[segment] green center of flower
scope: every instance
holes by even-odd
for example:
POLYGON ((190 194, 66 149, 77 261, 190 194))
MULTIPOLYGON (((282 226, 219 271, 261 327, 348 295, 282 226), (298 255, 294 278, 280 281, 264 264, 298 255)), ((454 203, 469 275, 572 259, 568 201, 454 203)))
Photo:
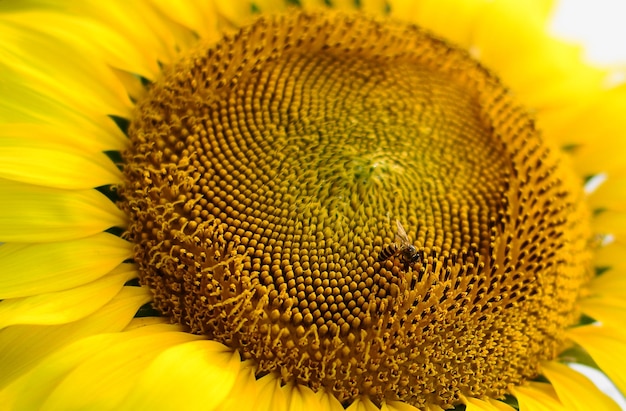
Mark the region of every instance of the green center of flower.
POLYGON ((284 380, 330 390, 345 404, 364 394, 377 401, 400 399, 421 407, 430 404, 446 407, 459 402, 460 395, 502 397, 509 386, 537 376, 539 361, 556 357, 565 327, 577 321, 575 303, 588 274, 585 248, 588 230, 577 184, 541 139, 531 119, 496 78, 464 53, 418 28, 344 14, 295 14, 261 19, 214 45, 196 49, 164 74, 141 103, 130 128, 131 146, 127 153, 122 207, 132 219, 129 231, 143 283, 154 291, 154 306, 173 321, 232 347, 257 364, 259 374, 278 371, 284 380))

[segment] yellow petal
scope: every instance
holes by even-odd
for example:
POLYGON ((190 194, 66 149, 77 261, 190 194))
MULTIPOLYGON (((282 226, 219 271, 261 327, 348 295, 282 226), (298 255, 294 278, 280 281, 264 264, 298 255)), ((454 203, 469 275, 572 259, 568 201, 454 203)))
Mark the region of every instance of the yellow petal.
MULTIPOLYGON (((123 85, 129 95, 134 101, 138 101, 142 100, 147 93, 148 89, 146 86, 144 86, 142 78, 138 77, 136 74, 113 67, 112 70, 116 76, 123 85)), ((150 78, 145 76, 143 77, 150 78)))
POLYGON ((312 10, 327 9, 328 7, 325 0, 300 0, 300 3, 305 10, 312 10))
MULTIPOLYGON (((179 23, 175 19, 171 19, 171 15, 178 12, 177 4, 183 2, 172 2, 169 10, 164 13, 159 10, 149 1, 134 2, 130 5, 124 1, 122 4, 123 10, 128 11, 129 16, 140 16, 142 24, 145 23, 146 27, 150 31, 153 38, 157 38, 164 48, 167 53, 168 60, 161 60, 165 63, 171 63, 176 61, 181 51, 185 51, 195 46, 198 41, 198 37, 190 28, 179 23)), ((111 20, 115 28, 117 28, 117 21, 111 20)), ((137 19, 135 17, 132 20, 133 24, 137 19)))
MULTIPOLYGON (((580 90, 575 99, 568 99, 568 101, 562 101, 558 104, 554 101, 549 104, 544 103, 538 107, 534 107, 536 115, 536 121, 546 138, 558 147, 570 146, 584 140, 585 136, 562 131, 569 129, 571 122, 587 110, 590 105, 594 104, 597 99, 597 95, 600 94, 600 90, 580 90)), ((570 91, 565 95, 572 95, 570 91)))
POLYGON ((514 411, 514 409, 506 404, 495 400, 491 402, 475 398, 469 397, 462 397, 463 402, 466 406, 466 411, 492 411, 507 410, 514 411))
POLYGON ((0 329, 10 325, 21 324, 34 324, 45 325, 60 324, 78 320, 91 314, 111 300, 121 289, 126 282, 138 275, 133 265, 123 264, 116 269, 101 278, 82 286, 67 290, 14 299, 8 299, 0 302, 0 329))
POLYGON ((129 323, 140 306, 147 303, 151 298, 147 290, 139 287, 125 287, 109 303, 90 316, 78 321, 62 325, 47 326, 43 325, 16 325, 0 330, 0 362, 3 371, 0 375, 0 387, 3 387, 16 378, 34 367, 48 355, 74 341, 94 334, 120 331, 129 323))
POLYGON ((404 402, 398 401, 387 401, 383 403, 381 407, 381 411, 419 411, 419 409, 411 405, 404 402))
MULTIPOLYGON (((0 147, 11 147, 16 146, 28 148, 39 148, 59 151, 63 150, 80 155, 85 155, 100 154, 110 148, 107 144, 103 144, 99 141, 101 136, 90 134, 95 131, 91 129, 81 130, 61 126, 44 124, 10 123, 0 124, 0 147)), ((126 137, 122 135, 115 137, 121 142, 125 142, 126 137)), ((120 148, 123 148, 124 144, 120 144, 120 148)), ((108 132, 106 129, 101 132, 108 132)))
POLYGON ((0 249, 0 298, 4 299, 24 297, 63 290, 86 284, 106 274, 132 255, 131 244, 120 238, 108 233, 100 233, 93 236, 78 240, 55 243, 31 244, 5 244, 0 249))
POLYGON ((300 411, 319 410, 321 406, 318 398, 310 388, 299 384, 288 383, 282 388, 287 398, 287 410, 292 411, 300 411))
MULTIPOLYGON (((613 268, 594 278, 590 285, 590 292, 591 296, 606 297, 613 299, 617 298, 622 300, 626 299, 626 275, 624 275, 624 267, 616 267, 618 268, 613 268)), ((617 258, 623 259, 624 254, 620 254, 617 258)))
MULTIPOLYGON (((22 20, 11 21, 7 19, 13 14, 0 16, 0 34, 4 40, 0 55, 4 64, 43 93, 80 110, 87 109, 101 113, 127 117, 131 114, 133 105, 123 87, 108 67, 93 56, 92 49, 81 49, 70 43, 51 37, 46 30, 45 33, 32 30, 27 26, 22 26, 22 20)), ((52 31, 52 27, 46 26, 47 20, 33 22, 52 31)))
POLYGON ((21 0, 17 2, 0 2, 0 12, 5 13, 18 11, 23 9, 27 9, 35 7, 48 9, 53 10, 57 9, 62 8, 62 3, 54 0, 21 0))
MULTIPOLYGON (((122 150, 126 145, 127 139, 116 124, 108 115, 87 110, 78 111, 76 108, 60 102, 54 98, 43 94, 33 85, 18 78, 11 78, 10 82, 3 83, 0 95, 0 122, 11 123, 2 125, 2 135, 6 137, 5 128, 14 129, 11 136, 25 136, 26 139, 40 136, 32 123, 44 129, 42 139, 48 134, 59 135, 66 134, 70 137, 74 137, 75 145, 93 148, 97 151, 108 150, 122 150)), ((9 75, 3 70, 0 63, 0 75, 5 76, 9 75)))
POLYGON ((143 59, 144 55, 139 46, 129 41, 113 27, 108 27, 100 22, 70 15, 66 13, 52 12, 48 10, 22 10, 14 13, 6 13, 2 16, 3 20, 10 21, 30 30, 40 31, 64 42, 77 45, 79 49, 94 51, 96 56, 110 66, 140 75, 147 78, 156 78, 160 70, 156 60, 143 59), (78 37, 76 33, 82 33, 78 37), (54 30, 49 29, 54 26, 54 30))
POLYGON ((592 297, 583 299, 580 303, 582 312, 607 326, 614 328, 626 328, 626 300, 622 298, 613 298, 604 296, 606 297, 592 297))
POLYGON ((199 35, 203 41, 211 42, 221 38, 222 34, 218 29, 218 24, 215 9, 215 5, 210 1, 201 1, 173 2, 166 0, 151 0, 151 3, 155 5, 163 14, 167 15, 175 21, 191 29, 199 35), (176 10, 171 10, 173 6, 176 10))
POLYGON ((606 210, 601 212, 593 217, 593 229, 595 233, 606 235, 609 234, 623 238, 626 237, 626 212, 610 210, 606 210))
POLYGON ((317 397, 320 404, 321 409, 327 411, 344 411, 344 407, 334 395, 330 392, 325 389, 320 389, 316 394, 317 397))
POLYGON ((163 350, 173 345, 189 341, 198 337, 186 333, 176 332, 169 326, 160 325, 155 327, 147 327, 127 333, 112 333, 100 334, 80 339, 56 351, 30 371, 14 381, 0 393, 0 402, 9 409, 20 410, 42 409, 47 399, 47 405, 54 405, 55 396, 71 382, 75 383, 71 394, 66 394, 59 409, 115 409, 115 407, 91 407, 71 408, 78 403, 104 397, 104 401, 98 405, 110 404, 116 400, 121 400, 132 387, 132 376, 136 375, 163 350), (112 379, 118 379, 103 389, 102 382, 112 379), (75 395, 78 391, 76 386, 87 385, 80 389, 81 395, 75 395), (84 379, 76 381, 77 376, 84 379))
POLYGON ((606 91, 599 96, 597 101, 575 118, 561 131, 564 135, 579 136, 573 143, 581 144, 571 153, 576 160, 576 168, 580 175, 584 176, 593 175, 605 172, 609 175, 624 169, 624 154, 626 150, 626 139, 622 137, 626 126, 626 118, 623 113, 626 112, 626 85, 606 91))
MULTIPOLYGON (((606 245, 599 248, 595 251, 594 260, 596 266, 603 267, 611 267, 611 269, 595 279, 592 284, 597 281, 602 284, 602 279, 605 275, 615 273, 623 278, 621 274, 622 270, 626 269, 626 260, 623 255, 626 255, 626 234, 614 236, 614 241, 606 245)), ((607 277, 609 282, 617 281, 610 278, 612 277, 607 277)))
POLYGON ((178 345, 168 349, 158 356, 139 377, 135 385, 124 402, 124 409, 133 410, 141 409, 162 410, 173 410, 179 408, 183 397, 185 410, 212 410, 222 402, 231 389, 240 370, 241 363, 238 353, 214 341, 201 340, 178 345), (152 395, 145 395, 148 391, 152 395))
POLYGON ((287 398, 284 391, 281 388, 281 382, 279 378, 273 374, 269 374, 257 380, 258 388, 258 396, 256 400, 256 411, 262 411, 287 410, 287 398))
POLYGON ((115 226, 125 226, 126 216, 104 195, 95 190, 62 191, 45 187, 22 184, 0 179, 0 242, 38 242, 61 241, 86 237, 98 233, 115 226))
POLYGON ((604 74, 580 63, 582 53, 580 47, 572 47, 552 39, 546 35, 544 7, 534 2, 510 1, 491 2, 480 12, 473 34, 473 41, 479 52, 479 60, 496 73, 518 96, 523 103, 534 108, 541 108, 567 105, 572 98, 576 98, 600 87, 604 74), (515 58, 509 58, 513 49, 515 58))
POLYGON ((256 15, 250 3, 243 1, 216 1, 214 3, 216 8, 216 12, 222 21, 232 27, 240 27, 250 23, 253 21, 256 15))
MULTIPOLYGON (((215 409, 218 411, 230 411, 253 410, 257 404, 257 398, 259 394, 259 385, 255 377, 255 365, 245 362, 240 365, 240 370, 230 392, 226 396, 220 405, 215 409), (245 395, 241 395, 241 393, 245 393, 245 395)), ((338 411, 343 411, 343 406, 342 409, 338 411)))
POLYGON ((115 1, 103 2, 92 0, 85 0, 78 2, 72 2, 68 4, 68 10, 82 16, 87 16, 111 28, 129 43, 135 45, 134 52, 140 54, 141 61, 169 63, 175 59, 178 53, 177 49, 185 49, 188 45, 184 43, 190 38, 181 38, 180 27, 176 27, 163 16, 159 16, 157 10, 147 2, 125 2, 115 1))
POLYGON ((17 145, 6 146, 0 142, 0 178, 8 179, 21 182, 64 189, 87 189, 112 184, 119 184, 122 180, 122 174, 105 154, 97 153, 87 156, 85 154, 39 148, 21 147, 17 145))
POLYGON ((69 371, 81 361, 92 355, 95 347, 107 347, 110 342, 110 333, 87 338, 90 344, 85 344, 85 339, 72 343, 51 355, 39 365, 18 378, 11 381, 9 385, 0 390, 0 402, 6 410, 39 410, 46 397, 58 383, 59 376, 69 371))
POLYGON ((379 409, 368 397, 358 397, 345 411, 379 411, 379 409))
POLYGON ((591 326, 578 327, 567 330, 568 337, 582 347, 587 352, 603 371, 622 392, 626 392, 626 376, 624 372, 626 369, 626 331, 601 326, 589 325, 591 326))
MULTIPOLYGON (((74 147, 76 149, 84 150, 89 154, 109 150, 121 150, 125 148, 127 141, 126 137, 109 116, 92 116, 85 113, 81 113, 52 101, 43 101, 41 95, 31 94, 31 104, 26 106, 20 105, 26 103, 27 98, 22 94, 18 99, 24 101, 4 100, 0 97, 0 121, 6 121, 10 119, 12 123, 0 124, 0 135, 6 138, 21 139, 22 143, 31 142, 32 145, 44 146, 52 148, 74 147), (39 111, 33 111, 34 106, 50 104, 39 111)), ((29 94, 30 90, 19 89, 15 92, 23 91, 29 94)))
POLYGON ((187 333, 173 332, 147 334, 136 337, 120 333, 110 342, 110 346, 94 350, 91 357, 80 362, 78 366, 66 375, 46 400, 41 409, 53 411, 62 409, 151 410, 174 410, 179 408, 183 397, 185 410, 211 410, 213 401, 219 401, 224 394, 220 389, 229 389, 235 378, 230 375, 238 368, 212 351, 208 341, 194 341, 200 337, 187 333), (78 391, 82 395, 75 395, 78 391))
POLYGON ((626 212, 626 170, 622 169, 623 170, 615 170, 612 174, 607 173, 605 181, 595 190, 589 194, 588 198, 589 204, 592 209, 607 209, 622 212, 626 212))
POLYGON ((501 401, 500 401, 493 399, 488 399, 488 402, 494 406, 497 410, 504 411, 514 411, 517 410, 513 407, 501 401))
POLYGON ((566 409, 559 400, 554 390, 549 384, 537 383, 529 383, 529 384, 512 388, 511 391, 518 401, 520 411, 566 411, 566 409))
POLYGON ((172 331, 184 331, 183 326, 170 324, 170 320, 165 317, 134 317, 122 331, 126 332, 146 327, 160 325, 164 325, 177 328, 172 331))
POLYGON ((358 5, 357 7, 364 12, 375 16, 379 16, 386 15, 390 12, 390 8, 388 0, 361 0, 359 3, 352 1, 353 5, 358 5))
POLYGON ((567 366, 554 361, 543 363, 541 369, 542 374, 548 379, 555 390, 559 398, 568 410, 575 411, 586 411, 592 408, 596 410, 619 411, 619 406, 605 394, 598 389, 597 386, 584 376, 567 366))
POLYGON ((429 0, 414 2, 400 0, 390 2, 390 13, 395 18, 416 23, 430 30, 449 41, 466 48, 473 46, 473 35, 476 29, 476 20, 488 2, 483 0, 429 0))
MULTIPOLYGON (((332 9, 337 10, 350 11, 354 11, 357 7, 357 2, 356 2, 352 0, 332 0, 331 2, 332 6, 332 9)), ((362 6, 363 1, 360 1, 358 4, 362 6)))

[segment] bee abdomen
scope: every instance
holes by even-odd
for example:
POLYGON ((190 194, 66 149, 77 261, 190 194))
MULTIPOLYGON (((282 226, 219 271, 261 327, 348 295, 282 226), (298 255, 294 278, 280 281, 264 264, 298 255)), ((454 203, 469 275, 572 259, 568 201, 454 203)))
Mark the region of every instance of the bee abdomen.
POLYGON ((389 245, 383 249, 381 251, 378 256, 378 261, 382 262, 390 258, 395 255, 397 251, 397 246, 394 244, 390 244, 392 245, 389 245))

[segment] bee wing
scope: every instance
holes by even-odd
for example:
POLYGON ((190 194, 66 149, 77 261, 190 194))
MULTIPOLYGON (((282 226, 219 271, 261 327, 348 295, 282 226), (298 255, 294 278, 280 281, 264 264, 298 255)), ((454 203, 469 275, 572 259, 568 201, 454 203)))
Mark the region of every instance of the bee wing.
POLYGON ((396 219, 397 226, 397 230, 395 239, 397 243, 402 244, 400 245, 406 244, 410 244, 410 242, 407 234, 404 228, 398 219, 397 221, 396 219))

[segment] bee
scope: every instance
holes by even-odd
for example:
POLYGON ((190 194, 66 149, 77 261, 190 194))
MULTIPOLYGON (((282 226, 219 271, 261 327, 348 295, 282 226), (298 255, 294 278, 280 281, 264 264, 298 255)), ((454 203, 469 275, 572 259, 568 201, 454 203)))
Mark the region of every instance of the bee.
POLYGON ((397 226, 397 230, 395 238, 395 242, 385 247, 378 256, 378 261, 382 262, 394 257, 398 256, 400 261, 404 266, 406 272, 410 266, 420 260, 420 254, 416 247, 410 242, 406 232, 399 220, 396 220, 397 226))

